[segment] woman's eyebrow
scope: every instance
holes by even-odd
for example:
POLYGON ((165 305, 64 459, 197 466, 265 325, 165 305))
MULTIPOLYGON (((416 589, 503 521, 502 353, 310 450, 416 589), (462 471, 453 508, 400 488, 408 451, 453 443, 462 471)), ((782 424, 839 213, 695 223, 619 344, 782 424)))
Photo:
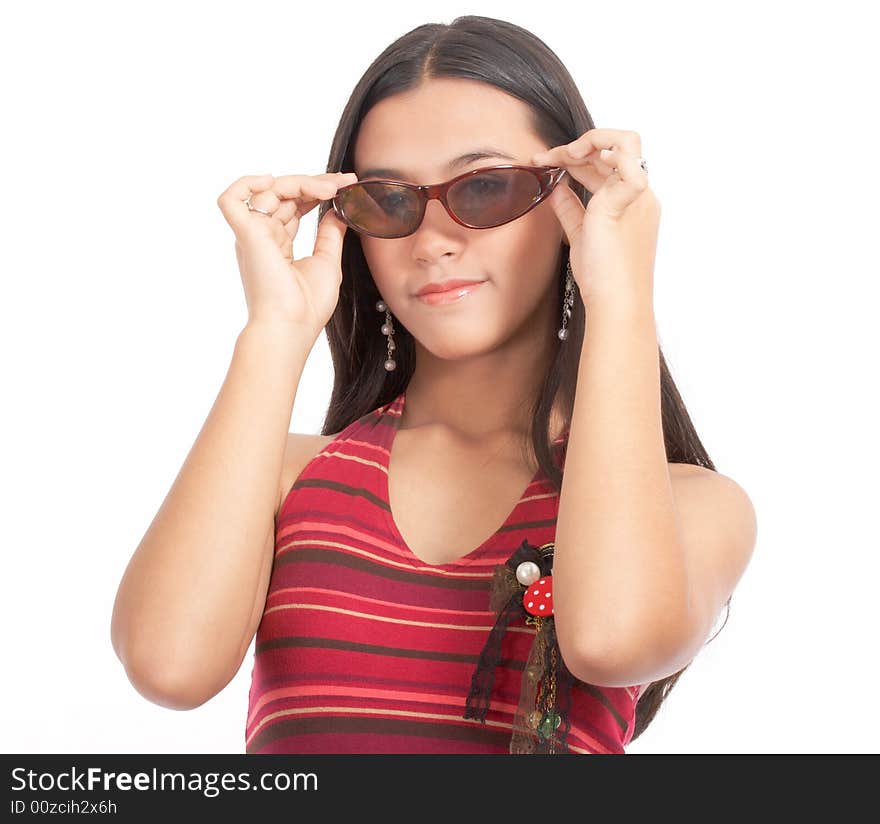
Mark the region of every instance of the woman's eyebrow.
MULTIPOLYGON (((514 161, 518 159, 494 147, 482 147, 456 157, 447 164, 447 168, 452 172, 477 160, 489 158, 499 158, 514 161)), ((358 175, 359 178, 378 177, 386 177, 404 179, 408 177, 406 172, 398 169, 379 167, 374 167, 364 171, 358 175)))

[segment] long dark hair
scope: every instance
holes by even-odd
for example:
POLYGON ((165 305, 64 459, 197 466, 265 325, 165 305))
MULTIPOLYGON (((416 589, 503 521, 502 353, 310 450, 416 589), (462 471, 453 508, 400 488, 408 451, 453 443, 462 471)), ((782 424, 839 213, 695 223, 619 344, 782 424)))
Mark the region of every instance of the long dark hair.
MULTIPOLYGON (((372 63, 352 91, 334 135, 326 171, 354 171, 354 146, 361 120, 374 105, 387 97, 414 89, 432 78, 463 78, 489 84, 521 100, 530 108, 533 131, 550 146, 568 143, 595 126, 572 77, 553 51, 534 34, 507 21, 467 14, 448 24, 423 24, 396 39, 372 63)), ((365 259, 358 234, 349 230, 345 235, 342 254, 343 276, 338 303, 326 329, 334 370, 334 386, 321 434, 336 433, 372 410, 393 400, 407 387, 415 366, 415 347, 411 333, 395 318, 396 370, 385 371, 387 338, 377 332, 383 318, 375 307, 380 296, 365 259)), ((532 407, 532 418, 528 441, 540 468, 559 493, 563 476, 551 453, 550 416, 556 402, 561 404, 567 428, 571 421, 585 318, 583 301, 575 299, 566 342, 559 341, 549 370, 532 407)), ((661 385, 662 423, 668 461, 694 464, 715 470, 697 434, 658 345, 661 385)), ((647 727, 684 669, 652 684, 639 698, 632 741, 647 727)), ((557 305, 562 306, 567 247, 563 243, 557 275, 557 305)), ((586 206, 592 194, 572 178, 570 185, 586 206)), ((318 221, 330 207, 328 200, 319 205, 318 221)))

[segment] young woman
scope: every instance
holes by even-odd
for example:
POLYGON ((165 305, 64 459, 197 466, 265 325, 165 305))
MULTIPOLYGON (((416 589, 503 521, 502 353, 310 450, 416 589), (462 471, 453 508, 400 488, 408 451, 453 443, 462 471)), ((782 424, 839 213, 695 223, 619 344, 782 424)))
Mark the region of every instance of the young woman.
POLYGON ((755 511, 740 485, 716 472, 692 425, 658 347, 653 307, 653 272, 660 213, 637 132, 595 127, 571 76, 541 40, 509 22, 472 16, 412 30, 382 52, 355 87, 333 140, 327 174, 242 177, 217 201, 232 230, 249 313, 221 392, 179 475, 127 568, 114 607, 112 642, 135 687, 153 702, 180 709, 202 705, 235 677, 256 634, 245 747, 247 752, 536 752, 619 753, 645 729, 675 682, 706 641, 750 559, 756 536, 755 511), (335 369, 331 402, 321 436, 287 432, 300 376, 311 347, 326 329, 335 369), (319 225, 313 256, 293 261, 291 247, 301 218, 318 205, 319 225))

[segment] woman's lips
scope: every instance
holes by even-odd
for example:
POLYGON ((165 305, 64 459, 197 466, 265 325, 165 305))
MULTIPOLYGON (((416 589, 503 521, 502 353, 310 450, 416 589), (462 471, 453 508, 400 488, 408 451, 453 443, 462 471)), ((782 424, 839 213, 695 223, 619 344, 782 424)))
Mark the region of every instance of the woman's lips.
POLYGON ((482 286, 484 281, 451 288, 445 291, 428 293, 416 296, 419 300, 428 305, 444 305, 457 302, 482 286))

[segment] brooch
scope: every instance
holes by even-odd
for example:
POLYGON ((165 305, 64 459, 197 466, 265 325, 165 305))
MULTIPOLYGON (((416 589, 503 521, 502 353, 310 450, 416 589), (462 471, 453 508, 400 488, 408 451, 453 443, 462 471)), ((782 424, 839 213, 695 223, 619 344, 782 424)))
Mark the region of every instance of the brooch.
POLYGON ((496 667, 500 658, 503 636, 508 626, 519 619, 537 629, 523 673, 518 707, 514 715, 510 752, 516 754, 567 753, 566 737, 570 728, 569 715, 571 686, 575 680, 560 656, 553 617, 552 592, 552 564, 554 544, 550 543, 537 547, 524 540, 507 561, 495 567, 490 589, 490 607, 497 617, 480 654, 467 699, 464 718, 473 718, 485 723, 496 667))

